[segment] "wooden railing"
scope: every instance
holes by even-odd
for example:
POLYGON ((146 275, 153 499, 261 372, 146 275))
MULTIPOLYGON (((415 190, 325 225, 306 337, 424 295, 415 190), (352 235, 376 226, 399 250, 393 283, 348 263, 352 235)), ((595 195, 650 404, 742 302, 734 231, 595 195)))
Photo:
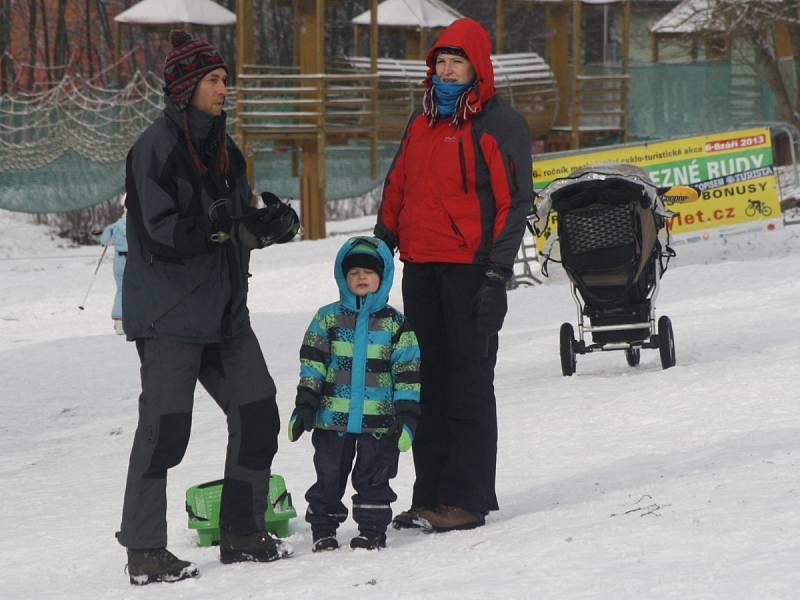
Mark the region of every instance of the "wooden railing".
MULTIPOLYGON (((541 137, 554 125, 558 105, 558 91, 553 75, 546 63, 537 54, 531 53, 492 55, 496 91, 526 117, 533 137, 541 137)), ((379 136, 383 139, 398 139, 402 134, 409 115, 414 108, 421 106, 423 89, 421 84, 427 73, 427 66, 423 60, 402 60, 382 58, 378 60, 378 90, 379 136)), ((371 66, 369 57, 339 57, 330 62, 329 71, 370 73, 371 66)))
POLYGON ((377 76, 370 74, 333 74, 261 73, 254 70, 238 76, 236 106, 238 131, 261 138, 296 138, 323 133, 327 136, 370 137, 376 128, 377 76))
POLYGON ((570 113, 570 121, 568 126, 554 127, 554 131, 570 138, 570 147, 575 148, 582 146, 585 141, 613 134, 619 137, 622 142, 626 141, 629 113, 628 108, 629 78, 628 74, 602 74, 598 75, 578 75, 573 81, 572 103, 570 113))

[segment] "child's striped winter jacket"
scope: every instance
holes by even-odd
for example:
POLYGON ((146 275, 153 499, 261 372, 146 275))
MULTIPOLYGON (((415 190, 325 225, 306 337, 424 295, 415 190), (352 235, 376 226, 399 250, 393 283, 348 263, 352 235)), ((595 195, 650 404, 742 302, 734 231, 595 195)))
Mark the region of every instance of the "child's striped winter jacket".
POLYGON ((337 255, 334 270, 340 293, 340 301, 320 308, 307 329, 300 352, 301 366, 297 403, 318 406, 315 417, 315 428, 355 433, 384 432, 392 423, 396 412, 418 411, 420 388, 420 353, 416 337, 402 314, 387 304, 394 269, 392 255, 385 243, 374 240, 385 266, 379 290, 360 299, 349 291, 341 265, 352 241, 345 244, 337 255))

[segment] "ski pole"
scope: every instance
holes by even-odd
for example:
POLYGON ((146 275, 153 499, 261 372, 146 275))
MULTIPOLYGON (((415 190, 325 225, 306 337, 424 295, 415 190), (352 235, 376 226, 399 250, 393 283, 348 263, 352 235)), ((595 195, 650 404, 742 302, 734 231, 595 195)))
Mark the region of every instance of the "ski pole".
POLYGON ((88 288, 82 302, 78 307, 80 310, 84 310, 84 306, 87 300, 92 287, 95 280, 101 264, 108 248, 111 240, 104 245, 104 246, 100 257, 98 261, 91 280, 88 288))

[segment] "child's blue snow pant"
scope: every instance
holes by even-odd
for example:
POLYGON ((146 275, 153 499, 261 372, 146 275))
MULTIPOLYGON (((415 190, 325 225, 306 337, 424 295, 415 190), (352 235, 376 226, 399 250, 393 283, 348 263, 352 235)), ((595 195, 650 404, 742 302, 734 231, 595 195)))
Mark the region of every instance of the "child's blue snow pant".
POLYGON ((356 493, 352 497, 353 517, 360 529, 381 533, 385 532, 392 518, 390 503, 398 499, 388 482, 397 475, 399 452, 397 445, 384 437, 377 439, 370 433, 354 434, 316 429, 311 436, 314 449, 314 464, 318 480, 310 487, 305 496, 308 506, 305 519, 311 524, 313 530, 334 530, 347 518, 348 510, 342 502, 349 474, 352 467, 352 484, 356 493))

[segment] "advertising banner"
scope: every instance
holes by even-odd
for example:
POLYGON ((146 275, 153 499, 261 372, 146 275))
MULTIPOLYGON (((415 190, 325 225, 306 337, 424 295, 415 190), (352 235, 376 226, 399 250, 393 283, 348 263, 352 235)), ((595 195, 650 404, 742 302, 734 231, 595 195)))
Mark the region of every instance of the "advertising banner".
POLYGON ((693 185, 699 192, 699 198, 691 202, 674 202, 665 197, 665 206, 677 214, 667 223, 673 234, 687 234, 704 230, 744 224, 781 217, 777 180, 773 162, 772 141, 768 127, 750 129, 593 151, 582 152, 578 154, 534 160, 534 189, 539 190, 555 179, 568 176, 573 170, 598 163, 630 163, 645 170, 657 186, 693 185))

